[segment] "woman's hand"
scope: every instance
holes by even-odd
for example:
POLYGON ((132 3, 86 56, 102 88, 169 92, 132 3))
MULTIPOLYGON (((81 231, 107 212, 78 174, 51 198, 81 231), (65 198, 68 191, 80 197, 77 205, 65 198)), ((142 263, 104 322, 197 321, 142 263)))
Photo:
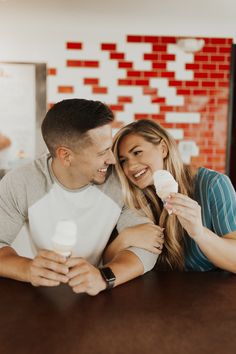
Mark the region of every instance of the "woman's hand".
POLYGON ((145 249, 156 254, 160 254, 162 251, 164 240, 163 228, 153 224, 143 224, 127 228, 121 232, 119 236, 123 239, 123 242, 126 248, 133 246, 145 249))
POLYGON ((171 193, 169 197, 166 200, 165 207, 168 211, 172 211, 172 213, 176 215, 183 228, 187 231, 188 235, 195 240, 197 237, 202 235, 204 231, 202 223, 201 208, 199 204, 194 200, 185 195, 178 193, 171 193))

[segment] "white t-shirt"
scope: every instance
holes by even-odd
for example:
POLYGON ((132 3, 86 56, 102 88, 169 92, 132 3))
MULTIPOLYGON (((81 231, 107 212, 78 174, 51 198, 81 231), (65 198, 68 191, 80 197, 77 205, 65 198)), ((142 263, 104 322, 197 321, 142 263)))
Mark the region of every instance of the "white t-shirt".
MULTIPOLYGON (((69 219, 76 222, 78 231, 76 244, 73 251, 74 255, 84 258, 96 266, 100 263, 103 251, 115 226, 119 232, 127 227, 150 222, 146 217, 124 206, 121 187, 115 174, 111 172, 105 182, 100 185, 90 184, 77 190, 69 190, 62 186, 53 175, 51 168, 51 157, 47 154, 29 164, 9 172, 0 182, 0 247, 11 245, 25 222, 29 231, 30 239, 35 255, 39 249, 52 249, 52 238, 58 221, 69 219)), ((157 259, 157 255, 142 249, 131 247, 128 249, 136 254, 143 263, 145 271, 150 270, 154 265, 157 259)))

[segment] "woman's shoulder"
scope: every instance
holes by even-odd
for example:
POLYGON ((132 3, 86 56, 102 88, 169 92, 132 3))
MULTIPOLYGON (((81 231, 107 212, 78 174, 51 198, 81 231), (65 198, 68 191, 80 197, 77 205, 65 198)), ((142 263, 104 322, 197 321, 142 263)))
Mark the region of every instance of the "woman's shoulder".
POLYGON ((230 193, 235 193, 231 182, 229 177, 226 175, 217 171, 209 169, 204 167, 200 167, 196 175, 196 187, 201 189, 202 190, 210 191, 214 192, 218 191, 219 192, 224 192, 228 193, 230 190, 230 193))
POLYGON ((209 185, 216 183, 218 181, 224 180, 229 178, 224 174, 214 170, 209 169, 204 167, 200 167, 197 172, 196 177, 196 181, 199 183, 203 183, 203 182, 209 185))

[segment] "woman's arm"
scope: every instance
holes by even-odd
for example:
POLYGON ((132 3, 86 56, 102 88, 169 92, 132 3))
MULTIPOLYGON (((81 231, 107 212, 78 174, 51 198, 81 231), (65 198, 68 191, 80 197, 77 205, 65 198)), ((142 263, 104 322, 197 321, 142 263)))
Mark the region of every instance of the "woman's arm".
MULTIPOLYGON (((236 231, 229 232, 220 236, 208 229, 202 225, 201 208, 197 202, 186 196, 178 193, 173 193, 169 198, 165 207, 173 212, 177 217, 183 227, 191 238, 197 243, 201 250, 215 266, 231 272, 236 273, 236 231)), ((218 214, 213 216, 219 218, 220 211, 218 214)))
POLYGON ((156 225, 152 224, 142 224, 135 226, 126 228, 120 233, 118 235, 108 246, 105 250, 103 255, 104 263, 111 261, 119 252, 133 246, 135 247, 142 248, 159 255, 161 253, 164 241, 163 229, 156 225))

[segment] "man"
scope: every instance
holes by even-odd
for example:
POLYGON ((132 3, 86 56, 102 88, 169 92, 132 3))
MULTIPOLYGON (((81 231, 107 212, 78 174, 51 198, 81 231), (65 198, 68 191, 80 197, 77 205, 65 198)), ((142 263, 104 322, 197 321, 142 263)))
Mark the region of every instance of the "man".
POLYGON ((29 282, 36 286, 56 286, 62 283, 67 283, 77 293, 85 292, 91 295, 95 295, 106 288, 116 286, 144 273, 153 267, 158 256, 141 249, 131 247, 118 253, 105 267, 98 268, 103 252, 113 229, 116 224, 119 232, 128 227, 149 222, 149 220, 124 207, 120 186, 114 174, 107 169, 116 162, 111 149, 112 144, 111 125, 114 118, 110 109, 101 102, 81 99, 68 99, 55 104, 48 112, 42 124, 42 135, 50 153, 29 164, 8 173, 3 179, 0 184, 0 275, 14 279, 29 282), (74 255, 68 259, 52 251, 52 237, 58 222, 64 219, 74 220, 77 224, 78 232, 77 236, 78 240, 74 250, 74 255), (11 244, 25 222, 28 226, 36 256, 33 260, 20 256, 12 249, 11 244))

